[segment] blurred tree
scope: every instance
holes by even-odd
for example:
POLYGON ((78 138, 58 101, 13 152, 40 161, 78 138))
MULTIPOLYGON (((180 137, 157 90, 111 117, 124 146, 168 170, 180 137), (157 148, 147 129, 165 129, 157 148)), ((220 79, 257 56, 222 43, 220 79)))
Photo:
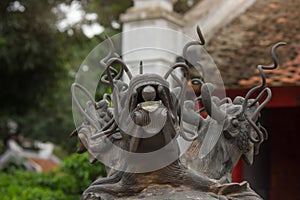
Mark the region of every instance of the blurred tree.
POLYGON ((196 4, 202 0, 177 0, 174 4, 174 11, 179 13, 182 14, 183 14, 191 8, 196 4))
MULTIPOLYGON (((62 4, 70 5, 73 1, 54 0, 48 1, 20 0, 21 1, 4 0, 0 2, 0 72, 1 76, 0 81, 0 124, 1 132, 5 131, 4 126, 6 120, 12 118, 22 125, 22 133, 31 137, 42 140, 49 140, 62 145, 66 145, 65 140, 74 127, 72 116, 71 105, 70 85, 74 80, 75 73, 80 64, 92 49, 104 39, 104 34, 112 35, 120 31, 120 27, 114 29, 108 21, 116 19, 120 12, 124 11, 128 7, 123 7, 123 11, 119 6, 124 4, 119 1, 113 1, 109 3, 113 6, 108 9, 109 5, 103 1, 92 1, 88 3, 82 2, 82 8, 85 14, 95 11, 101 15, 100 23, 107 27, 102 35, 90 39, 85 36, 80 28, 80 24, 87 23, 83 20, 69 29, 73 29, 71 35, 67 28, 63 33, 59 31, 56 25, 62 14, 52 12, 62 4), (102 5, 105 15, 101 10, 102 5), (114 14, 106 14, 111 11, 114 14), (101 16, 111 16, 105 18, 101 16)), ((1 134, 2 140, 5 134, 1 134)), ((129 5, 130 1, 125 1, 129 5)))
POLYGON ((0 2, 0 36, 1 40, 0 45, 0 64, 1 62, 0 72, 1 76, 0 83, 1 114, 23 114, 30 109, 37 106, 38 102, 53 89, 54 84, 60 77, 64 76, 65 72, 60 57, 60 42, 58 39, 58 33, 55 26, 55 16, 51 11, 51 7, 55 6, 54 1, 48 1, 44 2, 31 0, 21 1, 16 1, 4 0, 0 2))
MULTIPOLYGON (((1 76, 0 81, 0 129, 1 133, 0 138, 5 136, 3 127, 6 120, 11 118, 20 123, 22 134, 41 140, 49 140, 66 148, 64 149, 71 149, 75 142, 71 143, 65 140, 74 127, 71 108, 71 103, 70 86, 74 79, 75 74, 80 64, 94 47, 104 40, 104 35, 113 35, 121 31, 119 19, 119 15, 132 5, 133 1, 129 0, 110 0, 112 1, 98 0, 81 1, 75 0, 49 0, 45 1, 25 0, 0 0, 0 72, 1 76), (70 6, 75 3, 81 9, 82 17, 79 21, 62 29, 57 28, 58 23, 66 17, 66 13, 59 9, 63 6, 70 6), (84 35, 82 27, 95 22, 103 26, 104 30, 102 34, 89 38, 84 35), (90 18, 91 14, 96 17, 90 18)), ((184 0, 178 0, 174 8, 179 12, 183 12, 187 10, 194 1, 184 0)), ((0 152, 4 146, 0 145, 0 152)))

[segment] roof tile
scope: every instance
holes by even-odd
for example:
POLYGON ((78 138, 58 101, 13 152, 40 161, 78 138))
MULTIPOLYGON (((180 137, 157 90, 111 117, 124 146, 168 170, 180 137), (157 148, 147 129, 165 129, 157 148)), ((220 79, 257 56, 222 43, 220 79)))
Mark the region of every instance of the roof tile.
POLYGON ((272 45, 280 41, 285 41, 288 45, 278 48, 277 53, 279 56, 279 68, 275 70, 265 70, 267 77, 267 83, 269 86, 300 85, 300 25, 299 21, 300 17, 300 5, 297 1, 291 0, 267 0, 263 1, 258 1, 244 13, 239 16, 230 24, 222 29, 219 33, 207 46, 208 51, 218 66, 226 87, 232 88, 249 87, 260 83, 261 79, 256 66, 260 64, 266 65, 271 62, 270 50, 272 45))
POLYGON ((34 163, 40 166, 42 170, 42 171, 47 172, 51 171, 52 170, 57 168, 58 166, 58 164, 53 161, 49 159, 45 159, 39 158, 29 157, 28 159, 29 161, 34 163))

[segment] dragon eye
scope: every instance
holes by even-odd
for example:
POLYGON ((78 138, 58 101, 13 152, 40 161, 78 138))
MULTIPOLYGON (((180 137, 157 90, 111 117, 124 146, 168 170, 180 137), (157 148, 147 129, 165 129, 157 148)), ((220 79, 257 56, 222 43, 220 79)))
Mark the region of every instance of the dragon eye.
POLYGON ((194 85, 200 85, 204 82, 199 78, 195 78, 193 79, 192 79, 191 83, 194 85))
POLYGON ((239 123, 240 122, 236 119, 233 119, 231 122, 232 126, 236 128, 237 126, 238 128, 239 123))

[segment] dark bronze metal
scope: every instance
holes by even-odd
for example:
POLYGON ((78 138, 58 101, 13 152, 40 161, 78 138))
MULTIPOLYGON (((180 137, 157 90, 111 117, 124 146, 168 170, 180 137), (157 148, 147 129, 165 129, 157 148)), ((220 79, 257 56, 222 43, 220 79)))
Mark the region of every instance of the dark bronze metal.
MULTIPOLYGON (((105 72, 100 81, 111 86, 112 94, 104 94, 103 99, 96 103, 91 94, 80 84, 74 83, 71 89, 73 100, 86 121, 71 135, 77 135, 81 144, 78 152, 82 153, 87 150, 90 152, 90 161, 95 162, 99 156, 109 148, 111 144, 117 145, 127 151, 135 153, 145 153, 157 150, 168 144, 175 138, 180 136, 187 141, 193 141, 192 145, 182 158, 179 158, 179 148, 178 143, 174 142, 172 156, 178 157, 174 162, 163 168, 154 171, 142 173, 136 173, 124 165, 118 170, 107 168, 108 176, 104 178, 99 178, 90 185, 83 194, 83 199, 113 199, 140 194, 144 190, 153 185, 160 187, 168 185, 176 190, 183 186, 188 190, 194 190, 206 195, 205 199, 262 199, 250 188, 248 183, 231 183, 231 173, 241 156, 248 163, 252 165, 254 154, 258 154, 260 145, 268 136, 267 131, 258 122, 260 112, 271 99, 271 90, 266 85, 264 70, 273 70, 277 68, 278 62, 275 49, 286 43, 280 42, 273 46, 271 54, 275 66, 257 66, 262 79, 261 85, 251 88, 245 98, 238 96, 232 100, 228 97, 221 99, 211 94, 216 87, 211 83, 205 83, 203 79, 193 79, 192 83, 201 85, 201 95, 194 100, 184 100, 184 95, 187 88, 187 81, 183 81, 171 73, 177 68, 183 69, 185 78, 189 78, 189 66, 183 62, 173 64, 164 76, 153 74, 143 74, 143 67, 141 61, 139 75, 133 76, 127 66, 115 52, 112 41, 108 38, 108 42, 110 49, 108 55, 100 61, 100 65, 105 67, 105 72), (77 99, 75 87, 81 90, 90 98, 85 109, 81 107, 77 99), (137 137, 142 128, 147 129, 149 133, 154 132, 153 136, 147 138, 137 137), (170 75, 179 86, 171 91, 167 81, 170 75), (129 84, 124 83, 121 79, 124 70, 129 78, 129 84), (132 119, 133 128, 129 129, 129 124, 124 124, 124 117, 132 119), (204 107, 196 111, 194 105, 200 101, 204 107), (120 101, 112 108, 109 103, 112 99, 120 101), (255 99, 249 99, 256 91, 261 91, 255 99), (121 71, 116 70, 111 64, 119 64, 121 71), (207 119, 198 114, 204 111, 208 114, 207 119), (190 129, 190 126, 197 127, 197 131, 190 129), (266 96, 263 102, 258 104, 264 96, 266 96), (117 93, 114 88, 118 88, 117 93)), ((205 45, 205 40, 198 26, 197 31, 200 41, 194 41, 187 43, 183 49, 183 55, 186 60, 188 48, 193 45, 205 45)), ((116 161, 112 159, 117 165, 121 163, 119 159, 124 159, 126 163, 126 158, 117 157, 116 161)), ((203 77, 205 72, 201 66, 203 77)))

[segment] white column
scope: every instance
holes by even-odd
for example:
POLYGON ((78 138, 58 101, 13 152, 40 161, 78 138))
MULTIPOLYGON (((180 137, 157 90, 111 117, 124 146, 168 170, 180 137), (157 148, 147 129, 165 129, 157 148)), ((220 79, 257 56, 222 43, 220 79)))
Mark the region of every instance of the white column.
POLYGON ((173 6, 174 0, 134 0, 134 6, 128 9, 125 14, 121 15, 121 20, 123 24, 122 43, 122 53, 123 59, 129 66, 134 73, 138 73, 139 66, 139 62, 143 60, 144 69, 144 73, 153 73, 162 74, 166 71, 162 69, 174 63, 178 53, 182 51, 182 37, 179 36, 178 32, 182 33, 182 28, 184 24, 182 17, 173 11, 173 6))

